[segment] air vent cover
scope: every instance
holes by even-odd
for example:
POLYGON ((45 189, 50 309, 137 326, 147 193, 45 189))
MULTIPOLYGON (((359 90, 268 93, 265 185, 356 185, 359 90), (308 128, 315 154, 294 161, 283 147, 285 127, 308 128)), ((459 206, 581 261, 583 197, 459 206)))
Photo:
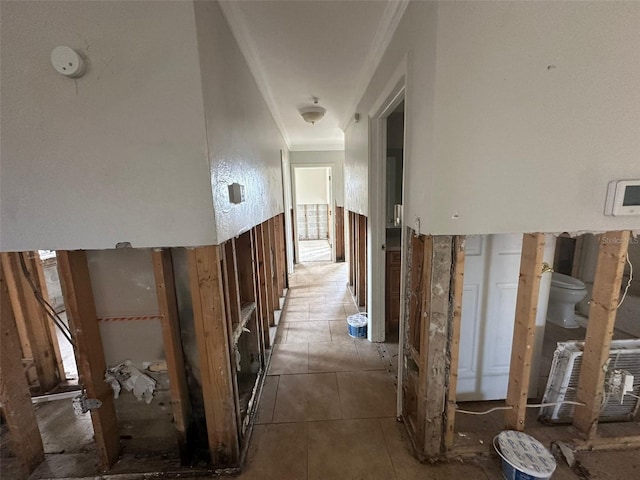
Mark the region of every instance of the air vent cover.
MULTIPOLYGON (((583 341, 558 342, 544 396, 543 403, 551 403, 565 401, 576 401, 579 375, 584 345, 583 341)), ((611 345, 607 375, 615 369, 625 370, 632 374, 634 378, 640 380, 640 338, 629 340, 614 340, 611 345)), ((599 422, 632 421, 639 407, 639 400, 630 395, 626 395, 622 404, 615 396, 605 394, 605 402, 600 413, 599 422)), ((539 420, 548 423, 572 423, 575 406, 566 404, 557 406, 540 408, 539 420)), ((636 382, 632 393, 639 396, 640 389, 636 382)))

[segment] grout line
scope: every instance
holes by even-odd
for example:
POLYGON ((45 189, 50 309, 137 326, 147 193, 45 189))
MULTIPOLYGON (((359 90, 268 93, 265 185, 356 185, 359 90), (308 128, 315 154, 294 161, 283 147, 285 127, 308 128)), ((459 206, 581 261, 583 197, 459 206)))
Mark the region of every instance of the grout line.
POLYGON ((378 417, 378 423, 383 439, 384 444, 392 466, 394 473, 396 479, 398 479, 398 473, 393 457, 390 452, 386 434, 385 433, 381 420, 384 417, 380 417, 379 419, 378 417))

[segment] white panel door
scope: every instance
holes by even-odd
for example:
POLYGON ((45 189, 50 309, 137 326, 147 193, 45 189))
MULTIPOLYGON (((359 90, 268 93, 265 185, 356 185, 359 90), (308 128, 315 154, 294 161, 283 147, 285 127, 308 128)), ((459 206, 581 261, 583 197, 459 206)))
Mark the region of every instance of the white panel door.
MULTIPOLYGON (((466 239, 466 252, 461 326, 460 357, 458 376, 457 397, 459 401, 488 400, 502 399, 506 398, 514 323, 522 240, 522 234, 471 236, 466 239)), ((544 321, 548 299, 548 285, 551 275, 544 275, 541 290, 538 318, 543 326, 537 331, 543 335, 544 321)), ((548 240, 546 258, 550 252, 552 259, 554 242, 548 240)), ((533 362, 539 361, 536 354, 533 362)), ((537 364, 534 369, 537 373, 537 364)))

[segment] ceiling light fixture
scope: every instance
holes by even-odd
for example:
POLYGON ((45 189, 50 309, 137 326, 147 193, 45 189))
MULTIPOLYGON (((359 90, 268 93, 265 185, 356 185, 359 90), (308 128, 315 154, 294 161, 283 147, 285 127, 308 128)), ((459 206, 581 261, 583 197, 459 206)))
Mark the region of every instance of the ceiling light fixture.
POLYGON ((313 97, 314 105, 306 107, 300 109, 300 113, 303 119, 308 123, 314 124, 320 121, 324 116, 326 112, 325 108, 318 105, 318 97, 313 97))

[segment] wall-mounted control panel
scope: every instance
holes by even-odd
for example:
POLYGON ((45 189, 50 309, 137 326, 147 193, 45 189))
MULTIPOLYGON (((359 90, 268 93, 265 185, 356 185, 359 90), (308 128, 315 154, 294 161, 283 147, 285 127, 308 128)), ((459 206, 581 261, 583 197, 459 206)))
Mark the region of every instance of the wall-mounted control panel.
POLYGON ((640 215, 640 180, 619 180, 609 182, 607 192, 604 214, 611 216, 640 215))

